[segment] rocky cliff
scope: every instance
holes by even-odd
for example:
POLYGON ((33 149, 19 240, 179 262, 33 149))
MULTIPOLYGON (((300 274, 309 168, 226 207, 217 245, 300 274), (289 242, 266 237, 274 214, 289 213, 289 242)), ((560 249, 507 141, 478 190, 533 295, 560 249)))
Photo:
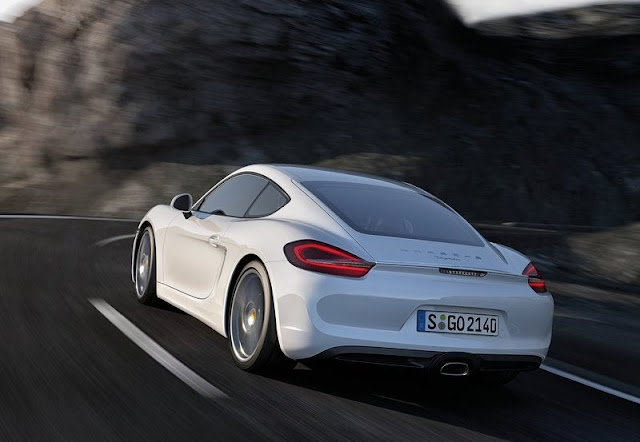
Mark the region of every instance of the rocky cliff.
POLYGON ((640 37, 632 35, 602 38, 545 39, 488 36, 463 27, 441 2, 430 0, 218 0, 214 2, 189 2, 177 0, 47 0, 14 23, 0 25, 0 211, 36 211, 135 216, 183 189, 198 194, 234 167, 253 162, 319 163, 379 173, 413 182, 444 198, 470 219, 615 225, 637 220, 640 209, 640 37))

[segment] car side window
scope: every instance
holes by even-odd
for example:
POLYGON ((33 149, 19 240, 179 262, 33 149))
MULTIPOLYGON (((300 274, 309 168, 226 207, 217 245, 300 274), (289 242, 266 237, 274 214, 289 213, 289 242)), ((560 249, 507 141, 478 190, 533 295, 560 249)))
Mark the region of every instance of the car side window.
POLYGON ((243 217, 251 205, 267 185, 267 180, 259 176, 251 174, 239 174, 228 179, 207 195, 199 207, 197 211, 220 215, 235 217, 243 217))
POLYGON ((269 215, 275 212, 285 205, 289 201, 288 197, 273 184, 271 182, 262 192, 250 207, 245 216, 248 217, 261 217, 269 215))

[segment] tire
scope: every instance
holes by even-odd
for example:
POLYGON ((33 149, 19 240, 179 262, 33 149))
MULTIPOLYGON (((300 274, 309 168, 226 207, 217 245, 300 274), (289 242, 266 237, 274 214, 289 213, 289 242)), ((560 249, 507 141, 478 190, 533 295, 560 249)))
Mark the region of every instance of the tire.
POLYGON ((152 304, 157 300, 156 293, 156 263, 155 238, 151 227, 145 227, 138 243, 136 251, 135 270, 135 287, 138 301, 143 304, 152 304))
POLYGON ((257 373, 270 373, 282 371, 293 368, 296 362, 285 357, 280 348, 277 336, 274 306, 269 279, 266 269, 260 261, 255 260, 248 263, 242 270, 234 286, 228 320, 229 328, 229 343, 232 356, 237 366, 246 371, 257 373))
POLYGON ((478 373, 476 381, 479 386, 496 386, 505 385, 515 379, 519 373, 516 371, 501 371, 497 372, 488 372, 478 373))

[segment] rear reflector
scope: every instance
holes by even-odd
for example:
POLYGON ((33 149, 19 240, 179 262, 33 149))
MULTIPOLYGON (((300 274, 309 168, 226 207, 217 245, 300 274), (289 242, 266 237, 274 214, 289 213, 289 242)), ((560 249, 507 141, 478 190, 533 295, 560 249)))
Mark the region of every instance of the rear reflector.
POLYGON ((542 275, 538 271, 533 263, 529 263, 525 268, 522 275, 528 276, 528 283, 531 288, 537 293, 543 293, 547 292, 545 281, 542 275))
POLYGON ((285 255, 290 263, 297 267, 307 270, 341 276, 352 277, 361 277, 367 274, 375 264, 364 260, 350 253, 336 247, 316 241, 308 240, 303 240, 287 244, 284 248, 285 255))

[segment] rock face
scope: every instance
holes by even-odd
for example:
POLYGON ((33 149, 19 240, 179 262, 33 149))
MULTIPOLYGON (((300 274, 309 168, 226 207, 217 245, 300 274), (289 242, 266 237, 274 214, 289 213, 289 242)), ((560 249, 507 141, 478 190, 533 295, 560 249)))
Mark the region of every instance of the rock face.
POLYGON ((638 220, 640 208, 640 38, 636 36, 559 40, 489 37, 464 28, 444 5, 434 0, 219 0, 201 3, 173 0, 47 0, 14 23, 0 26, 0 211, 37 211, 136 216, 186 187, 200 193, 234 166, 257 162, 331 163, 346 168, 373 171, 414 182, 446 200, 470 219, 612 225, 638 220))
POLYGON ((527 36, 543 38, 565 38, 595 35, 630 35, 637 34, 640 28, 640 5, 636 4, 617 4, 600 5, 578 8, 572 8, 524 16, 503 18, 478 23, 473 27, 485 33, 496 35, 527 36))
POLYGON ((572 260, 566 267, 575 269, 582 274, 588 275, 592 278, 617 283, 622 283, 631 286, 640 287, 640 223, 633 223, 622 228, 614 229, 598 233, 575 235, 568 238, 569 254, 565 257, 572 260))

